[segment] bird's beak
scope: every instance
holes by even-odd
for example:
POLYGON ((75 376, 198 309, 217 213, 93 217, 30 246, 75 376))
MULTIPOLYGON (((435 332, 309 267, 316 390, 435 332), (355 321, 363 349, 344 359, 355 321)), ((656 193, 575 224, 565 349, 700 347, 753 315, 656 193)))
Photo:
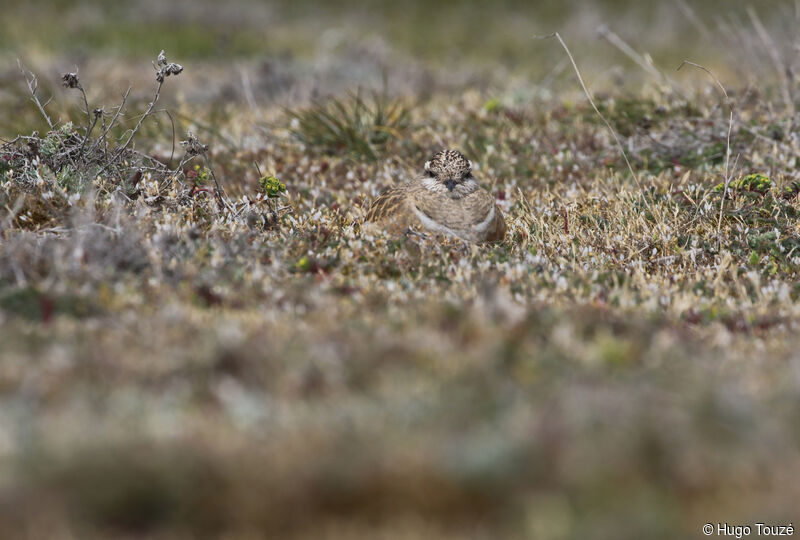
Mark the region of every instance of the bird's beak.
POLYGON ((444 183, 446 187, 447 187, 449 191, 453 190, 457 183, 453 178, 445 180, 444 183))

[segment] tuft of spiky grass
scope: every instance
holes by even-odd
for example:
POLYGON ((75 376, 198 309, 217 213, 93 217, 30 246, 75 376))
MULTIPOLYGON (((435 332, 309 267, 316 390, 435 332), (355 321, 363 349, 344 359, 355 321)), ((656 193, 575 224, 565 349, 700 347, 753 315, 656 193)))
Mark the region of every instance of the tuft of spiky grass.
POLYGON ((286 111, 291 120, 290 131, 300 142, 325 154, 334 155, 345 155, 362 160, 375 160, 383 153, 391 140, 399 138, 410 129, 409 110, 405 104, 398 100, 393 99, 385 92, 373 92, 367 97, 363 97, 360 90, 340 98, 332 98, 322 101, 315 101, 310 107, 294 111, 290 110, 286 111))

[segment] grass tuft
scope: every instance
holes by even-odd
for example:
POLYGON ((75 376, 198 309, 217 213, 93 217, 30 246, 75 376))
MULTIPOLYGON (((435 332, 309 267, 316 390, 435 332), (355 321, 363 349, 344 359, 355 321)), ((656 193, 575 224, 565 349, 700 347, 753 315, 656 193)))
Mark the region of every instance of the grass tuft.
POLYGON ((328 155, 346 155, 361 160, 374 161, 382 155, 391 141, 403 137, 410 129, 409 110, 401 101, 392 99, 385 93, 374 92, 368 97, 363 97, 360 91, 341 98, 331 98, 327 100, 315 102, 311 107, 294 111, 290 110, 286 111, 291 120, 290 129, 294 136, 306 146, 328 155))

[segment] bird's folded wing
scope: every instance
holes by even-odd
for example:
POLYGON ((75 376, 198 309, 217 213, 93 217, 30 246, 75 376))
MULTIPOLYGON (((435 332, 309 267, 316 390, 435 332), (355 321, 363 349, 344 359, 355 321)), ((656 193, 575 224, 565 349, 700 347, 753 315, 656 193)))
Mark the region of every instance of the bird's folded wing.
POLYGON ((405 189, 398 187, 390 190, 379 196, 371 205, 365 217, 365 221, 370 222, 379 222, 387 219, 396 217, 398 213, 405 213, 405 189))

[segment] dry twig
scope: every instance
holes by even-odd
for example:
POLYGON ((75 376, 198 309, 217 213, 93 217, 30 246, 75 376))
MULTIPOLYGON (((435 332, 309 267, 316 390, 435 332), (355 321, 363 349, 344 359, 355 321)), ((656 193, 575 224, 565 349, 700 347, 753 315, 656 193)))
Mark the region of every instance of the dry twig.
POLYGON ((725 180, 717 228, 717 234, 720 231, 725 199, 730 182, 732 178, 732 174, 729 175, 729 161, 731 153, 730 143, 732 130, 734 121, 734 106, 724 86, 719 79, 715 76, 711 70, 699 64, 684 60, 676 70, 680 70, 684 65, 689 65, 705 72, 712 78, 725 97, 729 110, 729 122, 726 143, 725 170, 724 176, 725 180))

